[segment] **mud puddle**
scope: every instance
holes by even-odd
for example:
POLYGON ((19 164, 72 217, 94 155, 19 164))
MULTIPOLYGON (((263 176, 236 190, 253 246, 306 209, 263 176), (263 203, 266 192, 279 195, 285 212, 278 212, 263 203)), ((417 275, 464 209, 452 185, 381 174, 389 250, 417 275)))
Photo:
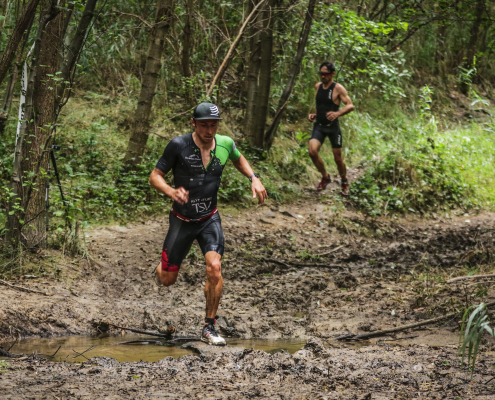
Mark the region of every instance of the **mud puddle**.
MULTIPOLYGON (((10 351, 19 354, 36 354, 51 361, 60 362, 82 362, 93 357, 109 357, 121 362, 136 362, 140 361, 155 362, 168 357, 177 358, 194 353, 190 350, 181 348, 181 344, 177 345, 169 345, 156 338, 139 335, 111 336, 96 337, 95 336, 74 336, 51 338, 40 338, 24 339, 14 345, 10 351)), ((298 339, 282 339, 274 340, 252 339, 227 339, 227 349, 230 347, 260 350, 273 354, 282 351, 292 354, 304 347, 305 341, 298 339)), ((4 347, 9 348, 11 344, 6 343, 4 347)))

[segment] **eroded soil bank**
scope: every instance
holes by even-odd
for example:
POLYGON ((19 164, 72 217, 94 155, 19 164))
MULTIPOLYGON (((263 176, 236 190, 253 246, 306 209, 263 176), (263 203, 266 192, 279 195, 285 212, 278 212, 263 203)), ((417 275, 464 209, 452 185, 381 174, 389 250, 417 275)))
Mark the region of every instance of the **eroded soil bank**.
MULTIPOLYGON (((490 272, 493 268, 495 215, 491 213, 457 214, 427 219, 418 217, 369 219, 351 209, 338 213, 331 206, 330 190, 319 198, 309 195, 298 203, 283 207, 272 202, 268 206, 242 212, 224 210, 221 214, 226 237, 226 255, 223 260, 224 294, 219 311, 219 326, 225 336, 244 338, 320 338, 306 349, 292 355, 244 351, 240 354, 186 356, 178 360, 168 358, 157 363, 119 363, 97 358, 78 366, 26 360, 8 362, 13 366, 0 376, 5 393, 12 398, 41 396, 48 390, 60 399, 70 396, 94 398, 93 390, 99 390, 106 396, 140 398, 160 396, 172 398, 197 397, 198 393, 215 398, 304 398, 358 398, 369 394, 375 398, 417 398, 419 393, 443 393, 440 398, 481 398, 494 395, 495 380, 485 385, 494 373, 494 340, 483 338, 479 364, 472 383, 469 372, 459 369, 456 357, 459 317, 438 324, 374 340, 368 347, 352 349, 335 343, 333 339, 341 334, 370 332, 445 314, 472 304, 493 301, 495 297, 494 285, 488 281, 480 286, 476 281, 444 282, 451 276, 490 272), (405 339, 398 345, 390 340, 405 339), (25 392, 13 390, 18 384, 25 392)), ((123 333, 105 323, 151 330, 163 328, 167 321, 173 323, 179 335, 198 335, 204 311, 204 267, 199 249, 195 247, 181 269, 179 281, 172 288, 158 288, 152 283, 150 270, 157 264, 168 221, 166 217, 139 224, 102 227, 89 232, 88 241, 92 256, 98 264, 68 259, 62 260, 53 252, 40 255, 40 263, 56 263, 61 272, 57 279, 25 279, 9 283, 51 293, 47 295, 23 292, 0 285, 0 335, 5 340, 34 335, 45 336, 74 334, 123 333)))

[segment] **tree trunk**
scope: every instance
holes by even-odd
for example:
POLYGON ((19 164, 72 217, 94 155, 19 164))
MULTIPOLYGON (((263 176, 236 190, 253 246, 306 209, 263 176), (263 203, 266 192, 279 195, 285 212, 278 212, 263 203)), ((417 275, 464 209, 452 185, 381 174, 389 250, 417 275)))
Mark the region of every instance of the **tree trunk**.
POLYGON ((151 33, 150 42, 143 80, 133 125, 133 130, 132 135, 129 141, 126 154, 124 158, 124 164, 128 167, 132 168, 140 163, 147 142, 152 104, 161 67, 161 59, 164 47, 165 36, 170 27, 175 7, 175 0, 158 0, 157 5, 155 25, 151 33))
POLYGON ((251 53, 248 64, 247 83, 247 97, 246 112, 244 122, 245 134, 252 137, 256 126, 256 117, 255 119, 259 84, 258 79, 259 77, 261 48, 260 43, 260 35, 262 28, 262 14, 260 13, 255 21, 252 25, 250 31, 250 38, 251 36, 250 45, 251 53))
POLYGON ((309 0, 308 8, 301 33, 297 51, 292 63, 291 69, 289 73, 289 78, 279 101, 278 108, 272 123, 265 135, 265 146, 268 150, 271 146, 281 120, 283 113, 292 93, 300 68, 301 63, 311 28, 316 2, 316 0, 309 0))
POLYGON ((7 44, 0 61, 0 84, 3 82, 11 63, 14 58, 17 48, 25 31, 28 27, 36 11, 36 9, 40 0, 31 0, 24 6, 23 12, 12 33, 7 44))
POLYGON ((476 18, 473 23, 471 30, 470 40, 469 42, 467 56, 467 66, 469 67, 473 66, 473 60, 476 53, 478 40, 479 40, 480 27, 482 23, 482 21, 484 10, 484 0, 478 0, 476 7, 476 18))
POLYGON ((187 0, 187 10, 186 19, 183 32, 183 45, 181 61, 182 69, 184 77, 189 77, 192 75, 190 65, 190 49, 192 40, 192 33, 191 24, 194 2, 194 0, 187 0))
POLYGON ((88 0, 74 38, 70 44, 68 56, 62 66, 62 74, 57 74, 60 68, 61 52, 68 24, 67 20, 71 11, 62 13, 57 6, 59 0, 44 0, 42 7, 51 6, 50 10, 42 10, 38 31, 35 43, 27 87, 23 121, 16 145, 14 168, 12 180, 13 188, 16 197, 17 211, 14 203, 12 208, 15 212, 9 220, 8 231, 10 242, 14 245, 21 243, 27 248, 43 247, 46 241, 47 221, 46 201, 47 197, 47 181, 45 173, 48 169, 52 135, 60 107, 60 96, 80 52, 94 11, 96 0, 88 0))
POLYGON ((23 56, 23 52, 29 37, 30 32, 33 24, 35 15, 33 13, 30 23, 23 36, 21 48, 17 51, 16 60, 15 60, 12 73, 7 84, 4 96, 4 100, 2 104, 2 108, 0 110, 0 137, 3 133, 5 128, 5 124, 9 118, 14 92, 15 85, 17 81, 19 73, 19 69, 21 65, 23 56))
POLYGON ((269 99, 271 79, 271 72, 273 48, 273 37, 274 9, 277 0, 269 0, 263 14, 264 28, 261 34, 261 52, 260 63, 259 86, 259 93, 257 101, 258 103, 256 115, 256 128, 252 137, 252 141, 253 145, 259 148, 264 148, 264 136, 269 106, 269 99))
MULTIPOLYGON (((73 71, 80 54, 87 35, 87 32, 94 15, 94 11, 98 0, 87 0, 83 14, 77 27, 76 32, 69 46, 68 51, 65 57, 62 61, 60 78, 61 82, 57 88, 57 108, 58 106, 57 115, 64 104, 62 101, 65 89, 69 84, 69 91, 72 85, 64 82, 72 82, 73 71)), ((72 14, 71 10, 69 10, 64 21, 64 29, 66 30, 68 26, 67 20, 72 14)))
POLYGON ((23 242, 25 247, 31 248, 43 243, 46 229, 44 214, 45 207, 43 199, 45 194, 45 182, 37 177, 36 171, 40 171, 40 167, 46 169, 48 158, 42 148, 51 129, 46 127, 47 119, 42 115, 45 110, 52 117, 54 110, 53 103, 49 98, 55 99, 50 81, 46 82, 47 73, 55 73, 58 57, 57 49, 59 42, 60 32, 57 31, 59 27, 59 11, 56 0, 50 2, 44 1, 45 10, 42 10, 33 52, 33 56, 28 75, 28 83, 25 96, 24 115, 19 136, 16 141, 12 179, 13 198, 9 210, 14 211, 8 221, 7 239, 14 247, 23 242), (50 66, 50 60, 55 64, 50 66))

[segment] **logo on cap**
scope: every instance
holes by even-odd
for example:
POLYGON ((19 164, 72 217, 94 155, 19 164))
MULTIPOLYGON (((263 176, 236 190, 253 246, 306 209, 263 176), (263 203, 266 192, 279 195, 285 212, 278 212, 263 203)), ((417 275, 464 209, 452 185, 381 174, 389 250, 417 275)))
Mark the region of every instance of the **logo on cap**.
POLYGON ((217 106, 211 106, 210 109, 211 116, 215 116, 218 117, 219 115, 219 110, 217 106))

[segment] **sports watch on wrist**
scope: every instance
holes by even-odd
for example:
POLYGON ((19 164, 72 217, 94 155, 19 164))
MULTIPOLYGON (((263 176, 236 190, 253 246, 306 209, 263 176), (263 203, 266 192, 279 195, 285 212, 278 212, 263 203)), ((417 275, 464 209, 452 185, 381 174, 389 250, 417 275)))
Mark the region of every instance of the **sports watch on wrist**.
POLYGON ((250 176, 249 177, 250 182, 252 182, 252 178, 255 177, 260 178, 258 177, 260 176, 255 173, 254 173, 250 176))

